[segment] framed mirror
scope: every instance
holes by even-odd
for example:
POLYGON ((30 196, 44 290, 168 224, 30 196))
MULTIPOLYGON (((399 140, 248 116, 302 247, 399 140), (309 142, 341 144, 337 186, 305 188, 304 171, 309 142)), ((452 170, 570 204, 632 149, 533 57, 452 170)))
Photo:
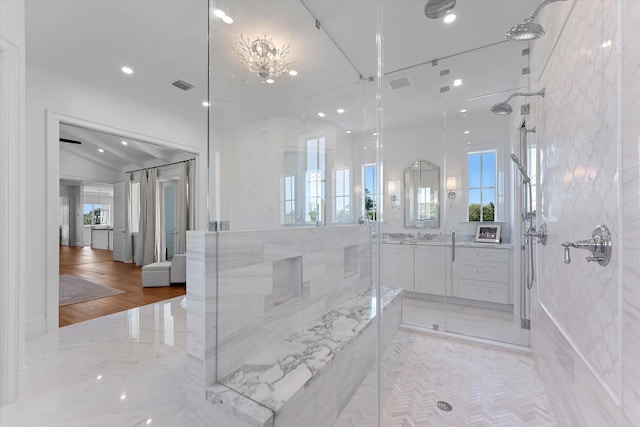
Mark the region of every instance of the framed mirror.
POLYGON ((404 226, 410 228, 439 228, 439 216, 440 210, 439 199, 440 167, 426 160, 421 160, 413 163, 405 169, 404 174, 405 195, 404 206, 404 226))

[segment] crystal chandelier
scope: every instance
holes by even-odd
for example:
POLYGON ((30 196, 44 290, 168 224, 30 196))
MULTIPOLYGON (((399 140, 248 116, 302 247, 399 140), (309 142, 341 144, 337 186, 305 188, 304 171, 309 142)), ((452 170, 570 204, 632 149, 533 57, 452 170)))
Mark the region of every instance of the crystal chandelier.
POLYGON ((262 37, 259 37, 252 41, 247 37, 240 36, 241 40, 238 44, 239 48, 234 48, 234 50, 239 57, 241 62, 252 72, 257 74, 261 77, 263 82, 270 80, 289 70, 291 63, 285 60, 290 52, 290 45, 283 46, 280 49, 276 48, 272 40, 266 34, 262 37))

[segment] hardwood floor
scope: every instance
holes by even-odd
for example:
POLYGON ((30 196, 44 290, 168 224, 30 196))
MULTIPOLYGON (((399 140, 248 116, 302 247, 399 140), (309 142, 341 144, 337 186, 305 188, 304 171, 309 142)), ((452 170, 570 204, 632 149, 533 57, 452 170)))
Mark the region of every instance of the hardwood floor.
POLYGON ((82 247, 60 246, 60 255, 59 274, 67 274, 82 277, 100 284, 121 290, 125 293, 89 301, 67 305, 59 308, 59 323, 61 327, 133 308, 183 295, 186 293, 185 285, 173 285, 169 287, 143 288, 141 280, 141 267, 137 267, 133 264, 127 264, 113 261, 111 251, 82 247))

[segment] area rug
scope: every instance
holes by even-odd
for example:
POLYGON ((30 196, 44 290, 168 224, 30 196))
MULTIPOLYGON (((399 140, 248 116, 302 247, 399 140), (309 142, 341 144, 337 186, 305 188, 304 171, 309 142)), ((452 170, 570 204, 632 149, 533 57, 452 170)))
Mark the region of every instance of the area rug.
POLYGON ((80 302, 107 297, 123 293, 122 291, 99 284, 83 278, 76 276, 64 274, 59 276, 59 306, 63 306, 80 302))

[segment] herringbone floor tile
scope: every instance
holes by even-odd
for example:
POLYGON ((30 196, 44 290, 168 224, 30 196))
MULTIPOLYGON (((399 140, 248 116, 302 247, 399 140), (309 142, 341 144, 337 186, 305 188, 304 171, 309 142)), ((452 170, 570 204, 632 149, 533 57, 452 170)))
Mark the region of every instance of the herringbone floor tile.
MULTIPOLYGON (((556 422, 549 402, 532 360, 529 356, 491 349, 472 344, 400 331, 395 340, 388 345, 383 357, 383 392, 382 425, 386 427, 433 426, 555 426, 556 422), (443 400, 453 405, 453 411, 445 412, 437 408, 437 402, 443 400)), ((334 427, 377 427, 377 397, 376 372, 371 372, 346 406, 334 427)))

